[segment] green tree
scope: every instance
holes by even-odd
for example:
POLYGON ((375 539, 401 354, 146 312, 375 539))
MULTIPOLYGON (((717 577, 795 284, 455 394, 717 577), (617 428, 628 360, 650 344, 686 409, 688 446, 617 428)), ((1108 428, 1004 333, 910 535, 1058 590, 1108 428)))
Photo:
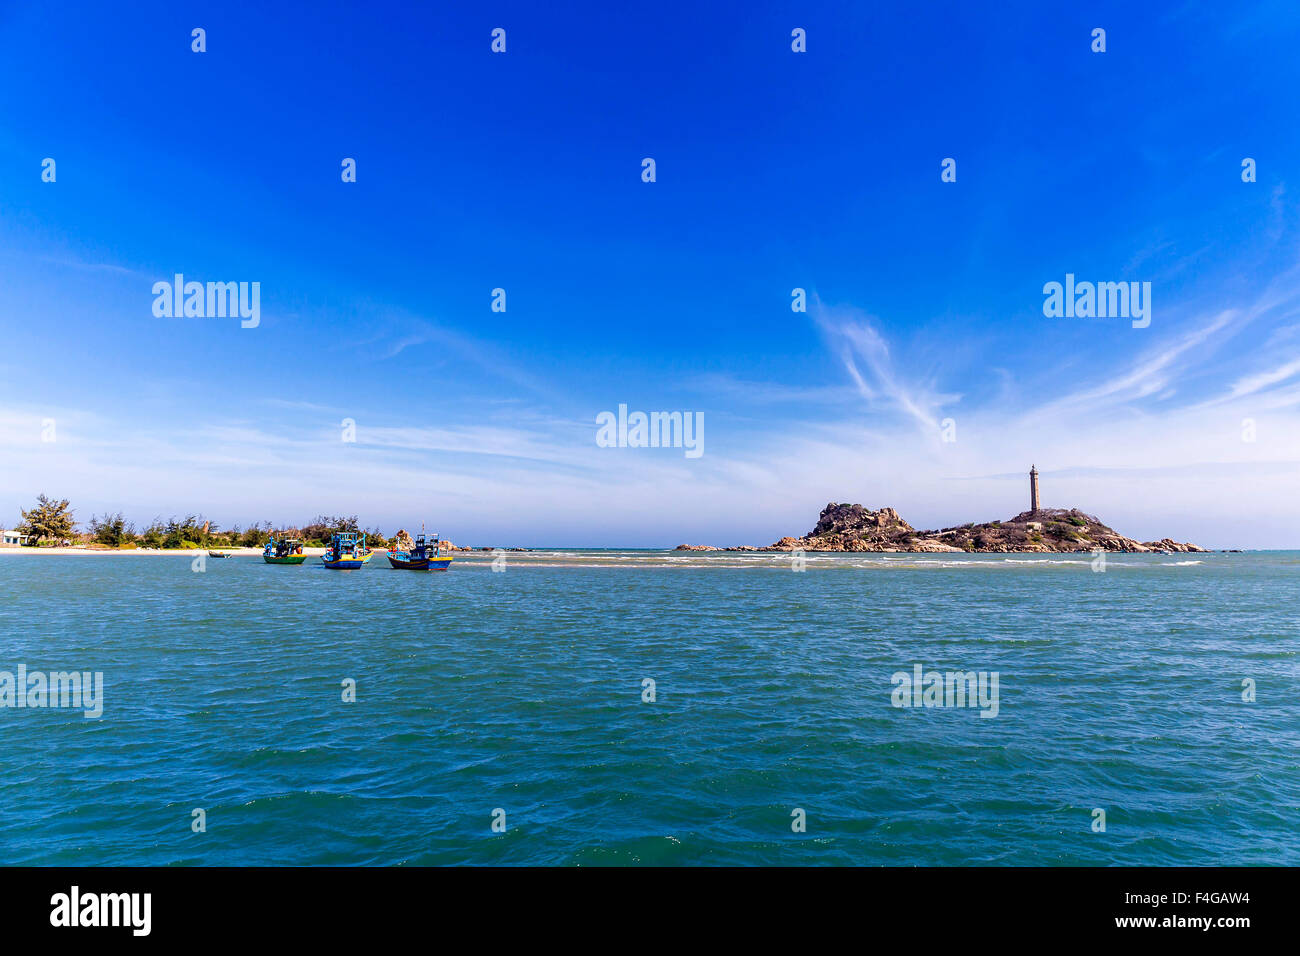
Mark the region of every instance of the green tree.
POLYGON ((34 543, 49 541, 58 544, 74 535, 76 526, 73 520, 68 500, 55 501, 42 494, 38 496, 36 507, 22 512, 22 523, 16 530, 30 536, 34 543))
POLYGON ((140 542, 145 547, 157 549, 162 547, 163 540, 166 533, 166 528, 162 523, 160 518, 156 517, 149 527, 144 530, 140 536, 140 542))
POLYGON ((271 523, 266 521, 264 529, 254 522, 239 536, 237 544, 243 547, 262 547, 270 535, 271 523))
POLYGON ((359 533, 363 530, 358 523, 357 516, 323 516, 318 516, 302 528, 302 537, 305 543, 312 546, 319 546, 328 545, 334 533, 359 533))
POLYGON ((191 549, 198 548, 206 544, 209 536, 210 523, 201 516, 189 515, 179 521, 174 517, 168 521, 163 530, 162 547, 166 549, 191 549))
POLYGON ((102 517, 92 516, 89 523, 89 531, 92 538, 95 542, 113 547, 118 548, 134 539, 134 525, 126 522, 121 512, 113 515, 106 512, 102 517))

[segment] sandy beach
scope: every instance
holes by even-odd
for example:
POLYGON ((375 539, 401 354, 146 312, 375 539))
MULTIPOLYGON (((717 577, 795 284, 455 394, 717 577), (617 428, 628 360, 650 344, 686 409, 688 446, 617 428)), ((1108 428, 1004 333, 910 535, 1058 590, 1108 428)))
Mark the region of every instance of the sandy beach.
MULTIPOLYGON (((192 558, 198 555, 207 555, 209 550, 227 552, 233 556, 245 556, 260 557, 264 554, 261 547, 174 549, 122 549, 90 548, 82 546, 59 547, 0 547, 0 557, 9 555, 88 557, 105 556, 188 557, 192 558)), ((318 557, 324 554, 325 547, 305 547, 302 552, 308 557, 318 557)), ((443 552, 460 558, 474 556, 475 551, 458 551, 443 552)), ((387 549, 377 548, 373 551, 378 556, 387 553, 387 549)), ((493 557, 494 552, 478 552, 480 556, 493 557)), ((512 552, 512 559, 518 556, 512 552)))
MULTIPOLYGON (((159 557, 192 557, 202 554, 206 555, 209 549, 204 548, 188 549, 113 549, 73 546, 64 548, 34 547, 0 548, 0 556, 8 555, 61 556, 109 556, 132 555, 159 557)), ((229 552, 232 556, 261 556, 263 552, 261 548, 212 548, 213 551, 229 552)), ((304 553, 308 556, 321 556, 324 552, 325 548, 304 548, 304 553)))

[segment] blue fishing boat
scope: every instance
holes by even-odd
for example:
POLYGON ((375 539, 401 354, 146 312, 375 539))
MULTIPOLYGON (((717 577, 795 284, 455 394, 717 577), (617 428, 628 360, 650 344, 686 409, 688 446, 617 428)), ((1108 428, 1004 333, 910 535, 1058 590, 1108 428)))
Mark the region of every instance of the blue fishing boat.
POLYGON ((332 535, 330 544, 322 556, 322 561, 326 568, 346 570, 360 569, 369 561, 373 553, 366 545, 365 535, 357 533, 337 533, 332 535))
POLYGON ((447 570, 454 559, 454 555, 441 555, 439 537, 437 533, 432 535, 432 544, 426 542, 426 535, 422 533, 416 536, 414 546, 406 551, 390 550, 387 556, 392 567, 396 569, 417 570, 447 570))

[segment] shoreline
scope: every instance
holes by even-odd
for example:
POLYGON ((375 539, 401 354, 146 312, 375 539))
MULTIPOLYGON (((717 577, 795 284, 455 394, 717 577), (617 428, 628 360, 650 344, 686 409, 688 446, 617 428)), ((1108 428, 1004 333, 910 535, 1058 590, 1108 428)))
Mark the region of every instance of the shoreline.
MULTIPOLYGON (((513 560, 552 552, 609 555, 644 552, 678 556, 732 558, 745 554, 789 560, 793 552, 786 549, 745 547, 729 548, 693 547, 685 550, 679 546, 656 548, 547 548, 472 550, 448 552, 458 559, 476 557, 494 558, 497 550, 505 551, 513 560)), ((0 547, 0 557, 9 554, 15 555, 89 557, 106 556, 183 557, 207 556, 209 549, 109 549, 72 546, 63 548, 39 547, 0 547)), ((956 549, 952 552, 892 550, 807 549, 804 554, 821 556, 842 555, 858 557, 907 556, 945 557, 991 555, 1093 557, 1091 551, 967 551, 956 549)), ((1107 555, 1135 555, 1168 556, 1182 554, 1221 554, 1300 550, 1296 549, 1204 549, 1196 552, 1106 550, 1107 555)), ((262 557, 262 548, 214 548, 209 550, 227 552, 233 557, 262 557)), ((303 549, 306 557, 320 557, 327 550, 322 547, 308 547, 303 549)), ((376 556, 388 553, 387 549, 373 549, 376 556)))
MULTIPOLYGON (((137 555, 154 557, 207 555, 209 550, 227 552, 234 556, 261 556, 263 552, 262 548, 228 548, 158 549, 133 548, 125 549, 101 548, 89 548, 82 546, 58 547, 23 547, 0 547, 0 555, 11 554, 90 556, 137 555)), ((320 556, 325 552, 325 548, 304 548, 304 554, 308 556, 320 556)))
MULTIPOLYGON (((54 547, 23 547, 0 547, 0 555, 67 556, 83 557, 104 556, 185 557, 207 556, 210 550, 228 553, 233 557, 263 557, 263 548, 227 548, 155 549, 135 548, 131 549, 89 548, 84 546, 54 547)), ((457 557, 476 555, 492 557, 496 549, 485 551, 478 549, 464 550, 456 549, 443 553, 457 557)), ((303 554, 308 557, 321 557, 327 550, 323 547, 304 547, 303 554)), ((389 553, 389 549, 375 547, 372 552, 377 556, 389 553)), ((514 549, 499 549, 515 554, 514 549)))

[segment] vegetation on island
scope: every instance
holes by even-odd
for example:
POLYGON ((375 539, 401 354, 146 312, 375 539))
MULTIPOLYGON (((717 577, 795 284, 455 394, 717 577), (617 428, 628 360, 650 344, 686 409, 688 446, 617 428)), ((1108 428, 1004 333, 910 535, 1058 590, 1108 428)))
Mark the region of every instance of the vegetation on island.
POLYGON ((78 531, 69 500, 53 500, 42 494, 32 509, 21 511, 21 521, 10 529, 28 536, 28 545, 60 546, 76 544, 116 549, 148 548, 157 549, 184 549, 261 548, 271 536, 297 538, 309 547, 324 547, 335 533, 364 533, 370 546, 387 549, 392 542, 378 530, 361 526, 356 515, 346 516, 319 515, 301 526, 278 524, 270 521, 254 522, 245 529, 236 524, 226 530, 200 513, 166 519, 156 518, 146 527, 140 530, 120 512, 92 515, 83 531, 78 531))

